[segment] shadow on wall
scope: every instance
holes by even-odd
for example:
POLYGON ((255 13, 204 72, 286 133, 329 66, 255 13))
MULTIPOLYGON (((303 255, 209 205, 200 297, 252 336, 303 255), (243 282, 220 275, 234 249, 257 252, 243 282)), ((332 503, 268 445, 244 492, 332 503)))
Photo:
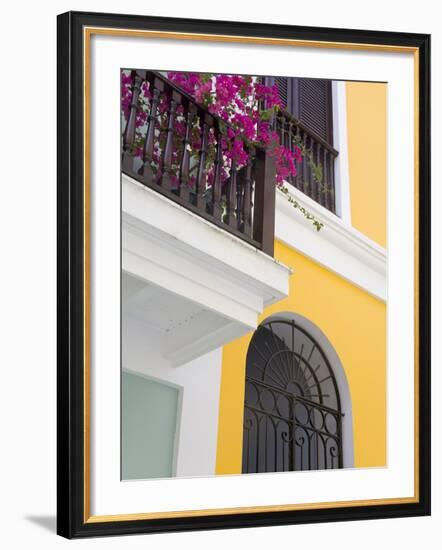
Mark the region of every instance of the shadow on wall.
POLYGON ((39 526, 46 530, 56 534, 56 516, 25 516, 26 520, 39 526))

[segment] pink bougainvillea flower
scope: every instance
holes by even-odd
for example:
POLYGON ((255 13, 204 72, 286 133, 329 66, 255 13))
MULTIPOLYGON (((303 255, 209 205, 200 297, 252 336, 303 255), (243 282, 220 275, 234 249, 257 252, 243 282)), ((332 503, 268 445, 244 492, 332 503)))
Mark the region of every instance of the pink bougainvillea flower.
MULTIPOLYGON (((277 86, 264 84, 256 77, 237 75, 173 72, 168 72, 167 76, 174 84, 193 97, 196 102, 202 105, 213 115, 226 123, 220 138, 212 129, 208 135, 208 146, 211 151, 212 164, 207 173, 207 184, 212 186, 214 179, 214 160, 217 140, 221 138, 222 164, 220 172, 222 182, 229 180, 232 161, 240 168, 248 163, 251 152, 249 145, 264 147, 274 156, 276 165, 275 185, 282 185, 283 181, 295 176, 297 171, 297 165, 302 159, 301 149, 295 146, 291 149, 281 146, 278 133, 273 130, 272 119, 282 106, 277 86)), ((161 175, 161 160, 167 132, 169 101, 165 94, 161 94, 156 118, 154 124, 156 138, 153 159, 159 178, 161 175)), ((140 93, 141 105, 136 115, 137 136, 140 141, 147 130, 148 116, 152 98, 152 94, 149 83, 143 83, 140 93)), ((176 173, 180 170, 180 145, 186 134, 186 120, 183 106, 179 105, 176 110, 176 117, 174 123, 174 137, 175 141, 172 158, 176 173)), ((132 98, 132 77, 129 71, 121 71, 121 107, 123 116, 126 122, 129 116, 132 98)), ((201 123, 197 122, 192 129, 187 149, 198 160, 201 147, 201 123)), ((141 156, 142 148, 138 144, 134 153, 141 156)), ((192 176, 194 184, 196 176, 192 176)))

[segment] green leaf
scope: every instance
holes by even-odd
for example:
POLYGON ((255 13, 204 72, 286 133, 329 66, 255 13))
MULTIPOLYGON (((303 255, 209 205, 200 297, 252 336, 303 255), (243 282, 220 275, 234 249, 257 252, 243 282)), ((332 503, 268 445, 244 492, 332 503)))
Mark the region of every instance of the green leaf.
POLYGON ((270 120, 274 113, 273 109, 268 109, 260 111, 260 116, 261 120, 266 121, 270 120))

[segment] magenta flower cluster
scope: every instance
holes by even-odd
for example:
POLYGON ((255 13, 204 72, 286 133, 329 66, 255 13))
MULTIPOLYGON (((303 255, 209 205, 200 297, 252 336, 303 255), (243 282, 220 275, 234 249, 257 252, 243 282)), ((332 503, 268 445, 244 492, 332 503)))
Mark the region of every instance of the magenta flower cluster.
MULTIPOLYGON (((277 87, 264 85, 256 77, 250 76, 180 72, 168 72, 168 79, 192 97, 214 115, 226 122, 226 131, 221 140, 223 155, 223 165, 220 180, 227 181, 233 160, 239 168, 249 163, 249 145, 258 145, 266 148, 276 161, 276 184, 281 185, 284 180, 297 174, 297 165, 301 160, 301 150, 295 146, 290 150, 280 143, 279 136, 272 128, 271 120, 282 106, 277 87)), ((139 100, 141 106, 137 109, 136 124, 140 136, 147 123, 147 117, 152 96, 147 83, 143 83, 139 100)), ((132 94, 132 78, 122 70, 121 80, 122 94, 122 112, 124 119, 128 120, 132 94)), ((177 144, 174 154, 177 168, 179 164, 178 142, 183 139, 185 132, 185 122, 182 107, 178 107, 174 128, 177 144)), ((159 137, 167 122, 167 97, 161 96, 158 109, 159 115, 156 124, 159 137)), ((201 129, 197 126, 192 130, 191 141, 192 154, 198 155, 201 145, 201 129)), ((159 139, 155 144, 154 153, 154 164, 161 173, 161 152, 163 145, 159 139)), ((212 130, 209 134, 209 145, 214 151, 216 142, 215 134, 212 130)), ((135 145, 135 155, 142 156, 141 141, 135 145)), ((208 186, 213 182, 214 170, 208 171, 208 186)))
POLYGON ((240 165, 246 165, 249 155, 245 147, 249 144, 254 144, 266 147, 276 159, 276 184, 280 186, 285 179, 296 176, 297 170, 297 164, 302 160, 301 150, 296 146, 291 150, 280 144, 279 135, 273 131, 269 121, 282 106, 276 85, 268 86, 261 83, 256 77, 236 75, 206 74, 176 72, 168 72, 168 78, 193 97, 213 114, 218 116, 229 124, 228 139, 223 147, 224 154, 228 162, 234 159, 240 165))

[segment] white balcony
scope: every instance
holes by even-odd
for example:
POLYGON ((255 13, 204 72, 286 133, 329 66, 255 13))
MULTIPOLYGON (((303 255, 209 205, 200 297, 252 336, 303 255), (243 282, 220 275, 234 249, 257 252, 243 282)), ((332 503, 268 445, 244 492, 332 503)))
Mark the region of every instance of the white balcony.
POLYGON ((145 324, 147 333, 156 333, 161 356, 172 366, 183 365, 256 328, 259 316, 266 306, 282 299, 288 295, 291 270, 263 252, 146 186, 123 174, 122 181, 122 297, 123 315, 135 316, 145 324))

